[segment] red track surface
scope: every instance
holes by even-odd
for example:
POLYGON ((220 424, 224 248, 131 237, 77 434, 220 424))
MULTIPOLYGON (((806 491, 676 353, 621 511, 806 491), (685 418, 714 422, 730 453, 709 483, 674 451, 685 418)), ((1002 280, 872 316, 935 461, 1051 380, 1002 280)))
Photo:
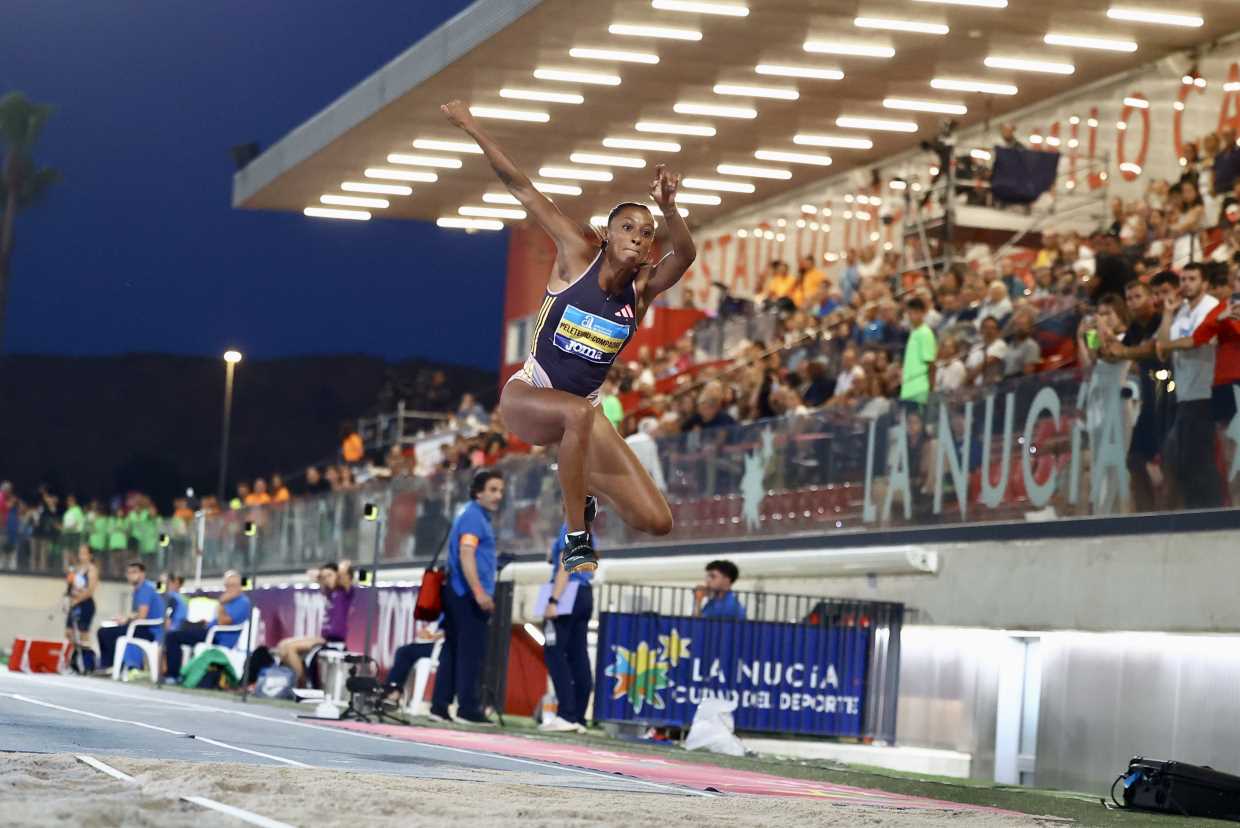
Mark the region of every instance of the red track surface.
POLYGON ((609 773, 617 773, 646 781, 724 793, 769 796, 786 796, 819 798, 840 804, 911 810, 962 811, 1020 815, 1006 810, 793 778, 597 748, 571 743, 560 743, 492 733, 352 722, 324 722, 329 726, 345 728, 427 744, 488 752, 504 756, 548 762, 609 773))

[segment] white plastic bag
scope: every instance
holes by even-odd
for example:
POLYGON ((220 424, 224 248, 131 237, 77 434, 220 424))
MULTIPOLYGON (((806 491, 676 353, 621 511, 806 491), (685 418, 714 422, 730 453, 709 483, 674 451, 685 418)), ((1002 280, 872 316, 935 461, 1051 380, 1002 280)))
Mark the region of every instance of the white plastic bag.
POLYGON ((689 750, 705 749, 711 752, 734 756, 745 756, 745 750, 741 742, 734 734, 734 722, 732 714, 736 707, 736 703, 718 698, 707 698, 700 703, 695 714, 690 730, 685 742, 685 748, 689 750))

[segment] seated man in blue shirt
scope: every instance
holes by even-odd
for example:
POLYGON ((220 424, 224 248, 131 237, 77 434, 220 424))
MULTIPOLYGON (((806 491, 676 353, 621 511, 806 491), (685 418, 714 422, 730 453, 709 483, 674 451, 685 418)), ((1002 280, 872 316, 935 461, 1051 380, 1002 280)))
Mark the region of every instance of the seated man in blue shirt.
MULTIPOLYGON (((242 590, 242 579, 238 572, 231 570, 224 574, 224 591, 220 596, 216 618, 205 626, 190 626, 168 634, 165 648, 167 668, 165 682, 172 683, 179 682, 183 658, 182 645, 191 647, 206 640, 209 630, 216 626, 232 626, 245 623, 251 616, 251 601, 242 590)), ((213 640, 215 644, 224 647, 237 647, 239 633, 235 631, 217 633, 213 640)))
MULTIPOLYGON (((133 590, 130 613, 115 617, 116 626, 102 627, 99 631, 101 669, 111 671, 116 642, 125 635, 130 622, 139 619, 162 619, 164 614, 164 602, 154 584, 147 580, 145 565, 140 561, 135 560, 127 565, 126 577, 133 590)), ((145 626, 135 630, 135 636, 149 640, 163 640, 163 627, 145 626)))
POLYGON ((168 633, 180 631, 184 625, 188 614, 188 602, 181 593, 183 586, 183 577, 172 572, 164 577, 164 597, 167 613, 165 628, 168 633))
POLYGON ((707 564, 705 571, 705 581, 703 585, 695 589, 695 617, 745 620, 745 609, 732 591, 733 584, 739 577, 738 567, 729 560, 715 560, 707 564))

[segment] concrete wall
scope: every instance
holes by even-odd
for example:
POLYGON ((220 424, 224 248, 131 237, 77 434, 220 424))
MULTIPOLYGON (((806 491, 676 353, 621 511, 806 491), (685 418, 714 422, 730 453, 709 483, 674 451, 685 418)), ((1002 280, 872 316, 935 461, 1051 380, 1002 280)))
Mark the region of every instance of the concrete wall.
MULTIPOLYGON (((15 637, 58 641, 63 638, 65 626, 65 581, 60 578, 8 575, 0 575, 0 649, 9 650, 15 637)), ((103 582, 97 588, 95 596, 96 612, 94 628, 97 629, 99 621, 110 618, 126 608, 130 599, 131 591, 127 583, 120 582, 103 582)))

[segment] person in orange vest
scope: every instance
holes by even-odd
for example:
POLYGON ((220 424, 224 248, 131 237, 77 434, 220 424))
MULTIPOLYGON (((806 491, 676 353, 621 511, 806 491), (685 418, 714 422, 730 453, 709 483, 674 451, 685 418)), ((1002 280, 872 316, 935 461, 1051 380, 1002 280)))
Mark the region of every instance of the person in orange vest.
POLYGON ((342 440, 341 445, 341 457, 346 464, 353 465, 361 462, 364 456, 364 445, 361 437, 349 422, 344 422, 341 427, 342 440))

